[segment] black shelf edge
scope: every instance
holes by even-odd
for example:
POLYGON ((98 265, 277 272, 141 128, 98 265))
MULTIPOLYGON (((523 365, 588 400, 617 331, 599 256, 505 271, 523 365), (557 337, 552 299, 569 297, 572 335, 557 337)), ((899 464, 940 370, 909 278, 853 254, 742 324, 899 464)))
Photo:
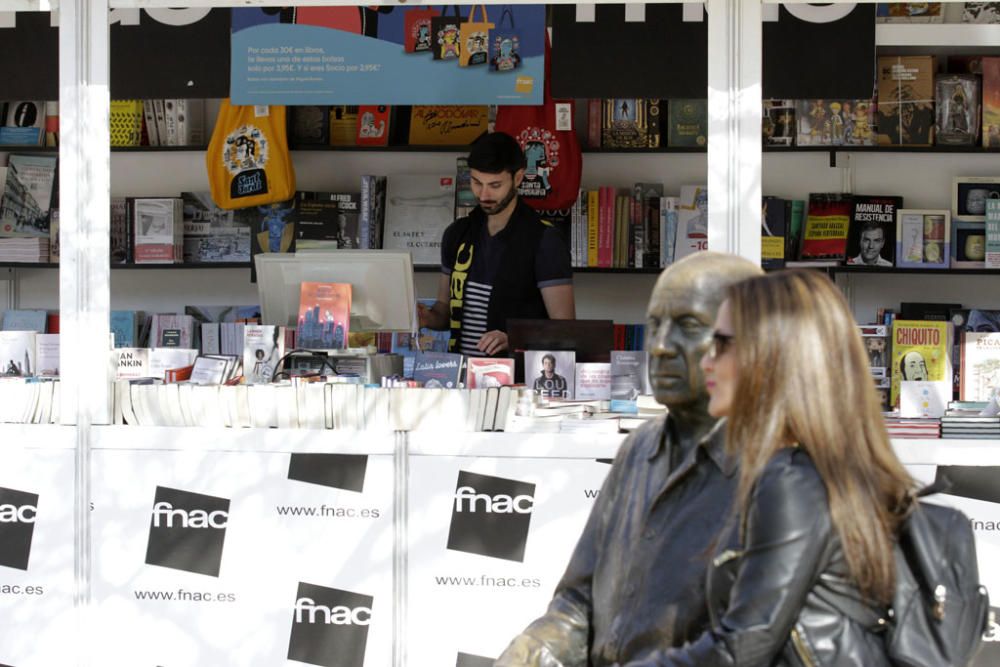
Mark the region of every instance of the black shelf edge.
MULTIPOLYGON (((154 269, 168 270, 181 269, 249 269, 251 265, 247 262, 207 262, 203 263, 148 264, 110 264, 111 270, 154 269)), ((48 268, 59 269, 59 263, 0 262, 0 268, 48 268)))
POLYGON ((881 153, 889 154, 898 153, 927 153, 960 154, 978 153, 989 154, 1000 154, 1000 148, 991 148, 980 146, 804 146, 800 147, 764 146, 762 152, 771 153, 881 153))
POLYGON ((411 153, 425 152, 430 153, 453 153, 464 154, 469 152, 470 147, 465 145, 452 146, 448 145, 410 145, 388 146, 344 146, 306 145, 290 145, 289 150, 295 152, 359 152, 392 153, 398 152, 411 153))
POLYGON ((707 148, 703 146, 685 147, 678 147, 666 146, 664 147, 641 147, 629 148, 581 147, 581 153, 608 154, 642 154, 646 153, 651 154, 688 153, 707 153, 707 148))
MULTIPOLYGON (((130 146, 128 147, 111 147, 111 153, 145 153, 168 152, 205 152, 208 146, 130 146)), ((56 154, 60 151, 58 147, 0 145, 0 152, 7 153, 33 153, 56 154)))
POLYGON ((664 269, 659 267, 655 268, 615 268, 593 267, 574 267, 572 272, 583 274, 631 274, 644 275, 658 274, 664 269))
MULTIPOLYGON (((991 275, 1000 277, 1000 269, 987 269, 983 268, 967 269, 956 268, 938 269, 929 269, 905 267, 876 267, 839 265, 835 266, 821 264, 811 265, 799 263, 795 266, 783 267, 787 269, 804 269, 824 271, 829 274, 847 274, 908 275, 918 274, 931 276, 938 275, 991 275)), ((775 267, 764 269, 768 271, 779 271, 784 269, 775 267)))

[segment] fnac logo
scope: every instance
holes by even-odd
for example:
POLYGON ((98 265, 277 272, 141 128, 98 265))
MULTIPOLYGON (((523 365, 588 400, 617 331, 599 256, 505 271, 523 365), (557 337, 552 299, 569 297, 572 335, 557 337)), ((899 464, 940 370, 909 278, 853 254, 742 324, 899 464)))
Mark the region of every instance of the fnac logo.
POLYGON ((23 570, 27 570, 29 561, 39 498, 38 494, 12 489, 0 487, 0 566, 23 570))
POLYGON ((368 629, 372 619, 373 597, 353 592, 300 582, 298 586, 289 641, 288 659, 322 667, 357 667, 365 663, 368 629))
POLYGON ((218 577, 229 517, 230 499, 157 486, 150 521, 150 529, 145 563, 153 565, 218 577))
POLYGON ((368 459, 368 455, 326 454, 303 454, 291 454, 288 472, 288 479, 344 490, 361 493, 364 489, 368 459))
POLYGON ((523 562, 534 502, 535 485, 527 482, 463 471, 459 471, 450 526, 447 548, 451 550, 523 562))

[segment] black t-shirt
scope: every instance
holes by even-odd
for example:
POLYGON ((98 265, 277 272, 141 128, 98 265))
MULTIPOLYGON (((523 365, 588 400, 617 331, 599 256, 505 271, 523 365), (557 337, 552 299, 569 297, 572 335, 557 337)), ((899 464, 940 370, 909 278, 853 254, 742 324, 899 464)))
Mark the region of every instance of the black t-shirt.
MULTIPOLYGON (((493 286, 503 267, 503 260, 513 228, 518 224, 541 224, 533 211, 520 202, 506 227, 494 236, 489 235, 486 215, 477 207, 468 218, 479 229, 472 231, 476 240, 474 258, 465 282, 461 333, 454 350, 469 356, 485 356, 476 347, 480 338, 487 330, 487 318, 493 286)), ((554 226, 546 225, 534 254, 534 290, 547 287, 572 283, 572 268, 569 250, 565 240, 554 226)), ((455 264, 460 241, 457 223, 453 223, 445 230, 442 241, 442 273, 450 277, 455 264)))

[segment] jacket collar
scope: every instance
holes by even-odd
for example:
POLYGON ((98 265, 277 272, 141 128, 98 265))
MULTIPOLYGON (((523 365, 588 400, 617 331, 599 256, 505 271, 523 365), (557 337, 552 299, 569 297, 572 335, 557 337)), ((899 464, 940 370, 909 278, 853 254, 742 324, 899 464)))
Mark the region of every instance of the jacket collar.
MULTIPOLYGON (((730 477, 735 473, 737 465, 736 458, 728 455, 725 450, 726 419, 724 418, 716 422, 715 426, 698 442, 697 449, 702 449, 726 477, 730 477)), ((647 457, 647 461, 651 461, 668 449, 676 439, 676 426, 668 413, 664 426, 660 431, 660 437, 656 439, 655 443, 647 457)))

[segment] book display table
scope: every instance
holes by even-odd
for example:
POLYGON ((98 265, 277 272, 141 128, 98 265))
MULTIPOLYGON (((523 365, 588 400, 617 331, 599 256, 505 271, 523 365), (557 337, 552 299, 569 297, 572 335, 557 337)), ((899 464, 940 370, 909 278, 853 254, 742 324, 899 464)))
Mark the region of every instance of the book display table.
MULTIPOLYGON (((491 664, 514 634, 544 610, 624 436, 304 430, 96 427, 91 430, 91 495, 90 652, 95 665, 256 665, 305 664, 358 667, 491 664)), ((71 426, 1 426, 0 471, 0 664, 34 667, 71 664, 78 650, 69 641, 74 629, 74 483, 76 430, 71 426)), ((897 440, 895 448, 917 478, 928 483, 943 474, 954 482, 953 495, 939 497, 967 512, 976 529, 983 582, 1000 596, 1000 504, 987 480, 1000 472, 1000 449, 990 442, 897 440)), ((978 664, 996 660, 997 642, 988 642, 978 664)))

